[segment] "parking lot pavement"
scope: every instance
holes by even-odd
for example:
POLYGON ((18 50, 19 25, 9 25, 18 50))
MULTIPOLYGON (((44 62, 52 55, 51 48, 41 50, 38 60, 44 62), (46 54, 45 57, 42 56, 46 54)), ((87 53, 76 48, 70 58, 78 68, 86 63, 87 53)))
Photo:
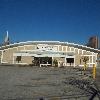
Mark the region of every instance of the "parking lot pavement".
MULTIPOLYGON (((49 68, 41 67, 34 67, 36 66, 31 67, 27 66, 28 67, 12 66, 0 66, 0 100, 40 100, 38 99, 42 97, 46 100, 88 100, 91 96, 91 94, 83 89, 82 88, 81 84, 79 88, 79 86, 77 86, 77 82, 81 82, 78 80, 82 80, 83 77, 87 78, 88 81, 90 79, 86 76, 82 76, 84 75, 78 69, 70 68, 59 68, 47 67, 49 68), (74 84, 70 83, 70 81, 76 83, 74 84)), ((97 98, 96 100, 98 100, 97 98)))

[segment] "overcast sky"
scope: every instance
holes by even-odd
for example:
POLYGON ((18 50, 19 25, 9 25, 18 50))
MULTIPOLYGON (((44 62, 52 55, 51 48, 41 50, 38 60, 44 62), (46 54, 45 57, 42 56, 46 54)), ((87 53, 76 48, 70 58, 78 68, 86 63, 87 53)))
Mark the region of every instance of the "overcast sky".
POLYGON ((91 36, 98 35, 100 38, 100 0, 0 0, 0 43, 4 41, 3 40, 6 34, 7 29, 8 31, 11 42, 27 41, 42 40, 50 40, 57 41, 55 40, 61 41, 72 42, 76 43, 83 44, 87 42, 89 37, 91 36))

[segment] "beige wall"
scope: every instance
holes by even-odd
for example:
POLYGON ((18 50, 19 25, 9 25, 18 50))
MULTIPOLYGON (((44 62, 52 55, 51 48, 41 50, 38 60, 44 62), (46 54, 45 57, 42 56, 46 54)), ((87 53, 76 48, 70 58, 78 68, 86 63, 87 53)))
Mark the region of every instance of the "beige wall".
POLYGON ((58 63, 58 67, 63 66, 63 63, 65 63, 65 58, 57 57, 53 57, 52 61, 53 60, 56 59, 58 63))
POLYGON ((74 51, 74 47, 71 47, 71 51, 74 51))
POLYGON ((78 54, 78 50, 79 49, 75 48, 75 54, 78 54))
POLYGON ((27 50, 32 50, 36 49, 36 46, 34 45, 24 45, 26 51, 27 50))
POLYGON ((70 51, 70 47, 68 45, 67 50, 68 51, 70 51))
POLYGON ((65 58, 57 57, 53 57, 53 61, 55 58, 58 62, 59 61, 65 62, 65 58))
POLYGON ((82 55, 82 51, 83 50, 79 49, 79 55, 82 55))
POLYGON ((76 67, 78 65, 80 65, 80 57, 81 59, 80 55, 76 54, 78 55, 75 55, 75 63, 76 67))
POLYGON ((23 56, 21 62, 22 60, 22 63, 32 64, 32 57, 29 56, 25 57, 27 56, 23 56))
POLYGON ((87 53, 84 49, 83 54, 83 55, 87 55, 87 53))
POLYGON ((18 51, 24 50, 24 46, 18 46, 18 51))
POLYGON ((63 46, 63 51, 66 52, 66 46, 63 46))
POLYGON ((87 55, 92 55, 92 52, 87 51, 87 55))
POLYGON ((1 61, 5 62, 9 62, 9 51, 8 50, 4 50, 3 53, 3 60, 1 61))
MULTIPOLYGON (((24 64, 32 64, 32 62, 33 58, 29 56, 22 56, 21 59, 21 61, 19 61, 20 65, 21 63, 24 64)), ((17 62, 16 59, 18 57, 14 57, 14 63, 18 63, 18 60, 17 62)))
POLYGON ((59 46, 59 51, 62 51, 62 46, 59 46))
POLYGON ((8 48, 10 49, 5 49, 3 52, 3 57, 2 62, 7 63, 11 63, 9 64, 13 63, 13 53, 17 51, 17 48, 8 48))

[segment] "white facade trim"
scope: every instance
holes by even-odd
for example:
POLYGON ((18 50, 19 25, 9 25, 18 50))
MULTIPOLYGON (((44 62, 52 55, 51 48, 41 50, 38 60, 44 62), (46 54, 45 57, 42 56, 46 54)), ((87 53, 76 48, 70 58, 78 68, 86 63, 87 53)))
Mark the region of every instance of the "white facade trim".
POLYGON ((86 63, 89 64, 96 64, 94 63, 86 63))
POLYGON ((94 50, 100 51, 100 50, 89 47, 86 46, 73 43, 66 42, 54 41, 28 41, 24 42, 21 42, 8 45, 0 47, 0 48, 10 46, 18 45, 22 44, 26 44, 29 43, 27 44, 32 43, 47 43, 45 44, 50 43, 65 44, 70 45, 77 46, 89 49, 94 50))
MULTIPOLYGON (((89 57, 89 67, 90 65, 90 55, 89 57)), ((87 62, 87 64, 88 64, 88 63, 87 62)))
POLYGON ((24 44, 26 45, 23 46, 35 46, 30 44, 28 45, 24 44))
POLYGON ((71 47, 69 47, 69 51, 71 52, 71 47))
POLYGON ((83 56, 83 51, 85 50, 82 50, 82 54, 83 56))
POLYGON ((35 54, 23 53, 14 53, 13 56, 28 56, 41 57, 65 57, 67 55, 54 54, 35 54))
POLYGON ((80 50, 81 49, 78 49, 78 55, 80 50))
POLYGON ((92 57, 92 64, 93 62, 93 55, 92 57))
POLYGON ((66 45, 66 53, 67 51, 68 45, 67 47, 66 45))
POLYGON ((25 44, 24 46, 24 50, 27 50, 25 48, 25 44))
POLYGON ((74 51, 75 53, 75 49, 74 47, 74 51))
POLYGON ((2 52, 1 59, 1 63, 9 63, 4 61, 3 60, 3 55, 4 49, 2 52))
POLYGON ((57 51, 59 51, 59 46, 57 46, 57 51))
POLYGON ((83 56, 96 56, 94 55, 80 55, 83 56))
POLYGON ((17 46, 19 47, 23 47, 25 45, 21 46, 17 46))
POLYGON ((2 64, 7 64, 9 62, 2 62, 2 64))
POLYGON ((18 52, 18 47, 14 47, 11 49, 17 49, 18 52))
MULTIPOLYGON (((95 57, 96 60, 97 60, 97 55, 99 54, 95 54, 96 59, 95 57)), ((97 62, 96 62, 96 66, 97 66, 97 62)))
POLYGON ((1 55, 1 63, 3 63, 3 51, 0 52, 2 52, 1 55))
POLYGON ((27 65, 29 64, 27 63, 14 63, 16 64, 27 65))

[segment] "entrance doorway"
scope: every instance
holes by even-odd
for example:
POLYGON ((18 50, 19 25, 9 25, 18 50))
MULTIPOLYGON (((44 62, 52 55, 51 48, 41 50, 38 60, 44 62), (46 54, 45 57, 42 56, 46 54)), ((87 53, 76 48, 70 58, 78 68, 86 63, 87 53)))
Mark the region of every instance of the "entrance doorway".
POLYGON ((66 58, 67 66, 74 66, 74 58, 66 58))
POLYGON ((40 64, 51 64, 52 66, 52 57, 34 57, 34 62, 36 66, 40 66, 40 64))

